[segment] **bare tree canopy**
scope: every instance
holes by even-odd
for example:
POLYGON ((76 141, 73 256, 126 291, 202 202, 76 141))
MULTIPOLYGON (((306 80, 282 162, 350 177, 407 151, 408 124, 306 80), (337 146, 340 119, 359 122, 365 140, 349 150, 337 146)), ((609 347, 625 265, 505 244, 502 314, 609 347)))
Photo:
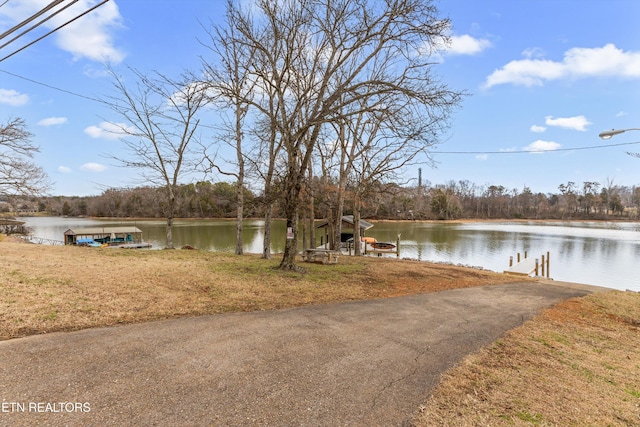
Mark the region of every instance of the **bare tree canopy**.
POLYGON ((32 134, 27 129, 25 122, 19 118, 9 120, 6 124, 0 125, 0 195, 10 195, 41 196, 50 189, 50 183, 44 170, 31 161, 35 153, 39 152, 39 148, 31 143, 32 134))
POLYGON ((282 203, 293 238, 288 238, 281 268, 296 269, 298 217, 306 174, 319 141, 330 123, 352 121, 364 113, 375 114, 381 120, 401 108, 403 114, 409 113, 421 120, 408 120, 402 128, 402 138, 425 148, 437 143, 437 136, 446 124, 451 109, 459 104, 463 94, 449 89, 434 78, 432 53, 448 44, 449 21, 440 17, 432 1, 422 0, 256 0, 252 9, 244 9, 236 2, 229 0, 227 25, 235 26, 231 33, 237 44, 253 51, 253 60, 243 65, 242 74, 247 74, 255 89, 245 103, 263 117, 282 147, 282 203))
POLYGON ((248 74, 243 73, 244 64, 251 63, 253 55, 253 50, 242 44, 236 42, 233 24, 223 28, 217 28, 209 34, 211 42, 210 48, 216 61, 212 63, 203 58, 202 62, 207 79, 205 85, 212 98, 222 111, 229 111, 232 118, 228 119, 225 114, 220 114, 219 119, 223 122, 222 131, 218 141, 222 144, 230 144, 235 153, 235 160, 218 159, 216 155, 212 156, 205 152, 205 161, 213 169, 224 175, 231 176, 236 179, 236 196, 237 202, 236 225, 236 247, 235 252, 238 256, 243 254, 243 215, 244 205, 243 196, 245 189, 245 169, 244 124, 248 109, 248 104, 252 97, 253 89, 248 74), (235 171, 226 170, 221 164, 235 164, 235 171))
POLYGON ((172 227, 176 206, 176 192, 182 178, 194 172, 202 160, 193 143, 197 136, 196 131, 199 124, 198 111, 207 102, 205 92, 198 84, 175 81, 158 73, 152 78, 135 71, 137 82, 136 88, 128 88, 117 74, 112 71, 117 96, 111 98, 111 109, 125 121, 120 123, 112 123, 126 146, 129 157, 112 157, 123 166, 138 168, 145 182, 162 187, 166 190, 166 199, 165 214, 167 221, 167 248, 173 248, 172 227))

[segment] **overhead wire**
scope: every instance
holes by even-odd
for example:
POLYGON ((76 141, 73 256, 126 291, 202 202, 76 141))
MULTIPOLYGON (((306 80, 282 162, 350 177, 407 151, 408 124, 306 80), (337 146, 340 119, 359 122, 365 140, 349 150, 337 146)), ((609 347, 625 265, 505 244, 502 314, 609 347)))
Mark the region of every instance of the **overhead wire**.
POLYGON ((52 9, 56 6, 65 0, 55 0, 48 5, 44 8, 37 12, 33 15, 11 28, 0 35, 0 39, 2 39, 8 35, 16 31, 47 12, 52 9))
MULTIPOLYGON (((73 1, 54 13, 45 18, 41 21, 19 34, 4 44, 0 46, 0 50, 24 35, 30 32, 47 21, 54 17, 68 8, 80 0, 73 0, 73 1)), ((0 39, 4 38, 0 36, 0 39)))
POLYGON ((4 70, 0 69, 0 73, 4 73, 23 80, 51 89, 68 94, 85 99, 109 105, 109 103, 103 100, 86 95, 81 94, 45 83, 26 77, 4 70))
MULTIPOLYGON (((50 31, 38 38, 8 55, 0 59, 0 62, 2 62, 27 48, 55 32, 75 21, 108 2, 109 0, 103 0, 103 1, 95 5, 82 13, 50 31)), ((59 4, 62 0, 57 0, 52 3, 59 4)), ((33 16, 26 21, 30 22, 35 18, 33 16)), ((19 23, 18 29, 27 24, 21 25, 19 23)), ((41 11, 35 15, 41 16, 41 11)), ((7 33, 9 34, 16 30, 12 30, 7 33)), ((0 38, 6 36, 5 32, 0 38)), ((38 24, 32 28, 34 28, 40 25, 38 24)), ((50 4, 48 7, 52 5, 50 4)))
POLYGON ((509 151, 505 150, 499 151, 433 151, 432 154, 473 154, 477 155, 490 154, 532 154, 556 152, 597 149, 640 144, 640 140, 636 142, 621 143, 611 144, 607 144, 591 146, 567 148, 550 149, 542 150, 517 150, 509 151))
MULTIPOLYGON (((638 145, 640 141, 635 142, 619 143, 580 147, 540 150, 488 151, 433 151, 431 154, 435 155, 440 154, 467 155, 500 154, 533 154, 553 152, 560 152, 608 148, 621 146, 638 145)), ((4 73, 23 80, 54 90, 91 101, 98 102, 102 104, 111 105, 110 103, 104 100, 75 92, 45 83, 26 77, 4 70, 0 69, 0 73, 4 73)))

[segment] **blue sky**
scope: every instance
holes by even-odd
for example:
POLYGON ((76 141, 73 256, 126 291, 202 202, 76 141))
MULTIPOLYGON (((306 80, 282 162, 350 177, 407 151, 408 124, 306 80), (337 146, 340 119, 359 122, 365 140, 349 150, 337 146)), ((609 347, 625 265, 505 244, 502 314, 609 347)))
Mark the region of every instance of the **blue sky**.
MULTIPOLYGON (((437 3, 442 15, 452 19, 452 45, 434 70, 449 87, 471 93, 452 117, 450 130, 433 152, 436 168, 422 165, 423 180, 436 184, 467 179, 479 185, 503 185, 509 189, 528 187, 535 192, 556 192, 559 183, 593 181, 623 185, 640 185, 640 159, 626 155, 625 151, 640 152, 640 132, 629 132, 603 142, 597 134, 611 128, 640 128, 640 0, 443 0, 437 3), (607 144, 631 144, 604 148, 588 148, 607 144)), ((0 121, 18 117, 25 119, 41 151, 35 159, 54 183, 52 195, 95 195, 107 188, 137 185, 135 172, 117 167, 108 157, 124 148, 104 130, 104 122, 117 120, 106 106, 94 100, 114 94, 103 67, 105 59, 118 69, 135 68, 145 73, 155 70, 176 78, 184 69, 199 70, 199 56, 208 52, 197 40, 208 40, 201 23, 219 22, 224 13, 224 0, 112 0, 84 17, 0 63, 0 121)), ((48 4, 50 0, 10 0, 0 6, 0 30, 5 30, 48 4)), ((2 58, 47 30, 32 31, 22 43, 16 42, 0 50, 2 58)), ((98 1, 81 0, 68 10, 77 15, 98 1)), ((405 172, 407 178, 417 178, 417 166, 405 172)))

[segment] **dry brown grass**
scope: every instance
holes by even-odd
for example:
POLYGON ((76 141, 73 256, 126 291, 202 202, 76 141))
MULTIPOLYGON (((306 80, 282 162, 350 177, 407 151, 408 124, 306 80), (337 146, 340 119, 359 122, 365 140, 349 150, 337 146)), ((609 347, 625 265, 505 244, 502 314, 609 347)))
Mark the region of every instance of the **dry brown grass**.
MULTIPOLYGON (((378 298, 513 281, 513 277, 485 271, 422 262, 391 259, 342 257, 337 265, 304 264, 307 274, 286 273, 276 269, 279 259, 263 260, 256 256, 238 256, 201 251, 145 251, 42 246, 16 243, 6 239, 0 242, 0 339, 9 339, 26 335, 144 321, 162 318, 236 311, 263 310, 337 301, 378 298)), ((561 303, 472 356, 444 375, 441 382, 413 422, 417 426, 640 426, 640 294, 628 292, 606 292, 561 303)))
POLYGON ((421 411, 415 422, 417 427, 433 426, 640 426, 640 293, 612 291, 594 294, 584 298, 569 300, 545 311, 535 319, 514 330, 477 354, 468 357, 458 366, 448 372, 421 411))
POLYGON ((337 265, 304 264, 307 274, 287 273, 277 270, 279 259, 263 260, 253 254, 240 257, 234 255, 192 250, 155 251, 30 245, 7 240, 0 242, 0 340, 47 332, 71 330, 181 316, 219 313, 233 311, 264 310, 328 302, 378 298, 453 288, 514 281, 514 278, 491 272, 422 262, 391 259, 342 257, 337 265))

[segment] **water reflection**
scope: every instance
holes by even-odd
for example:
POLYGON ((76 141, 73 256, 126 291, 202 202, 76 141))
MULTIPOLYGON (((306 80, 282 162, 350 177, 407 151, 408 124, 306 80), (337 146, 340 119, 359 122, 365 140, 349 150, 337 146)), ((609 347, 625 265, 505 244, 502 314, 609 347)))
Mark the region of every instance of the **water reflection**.
MULTIPOLYGON (((539 258, 548 252, 551 256, 551 276, 555 279, 640 291, 640 284, 635 275, 636 260, 640 257, 640 223, 551 222, 547 223, 525 222, 433 223, 377 221, 368 234, 380 241, 394 242, 401 234, 401 257, 406 258, 477 266, 496 271, 502 271, 508 267, 509 257, 526 251, 530 257, 539 258)), ((143 239, 157 248, 165 247, 165 222, 161 220, 146 221, 102 220, 54 217, 56 218, 22 218, 39 238, 61 240, 65 230, 74 227, 134 225, 143 230, 143 239)), ((190 245, 204 250, 234 252, 236 235, 235 220, 180 220, 175 222, 173 233, 175 247, 190 245)), ((243 227, 244 252, 261 254, 265 226, 261 220, 247 220, 243 227)), ((272 254, 284 251, 285 235, 285 221, 276 221, 273 226, 272 254)))

